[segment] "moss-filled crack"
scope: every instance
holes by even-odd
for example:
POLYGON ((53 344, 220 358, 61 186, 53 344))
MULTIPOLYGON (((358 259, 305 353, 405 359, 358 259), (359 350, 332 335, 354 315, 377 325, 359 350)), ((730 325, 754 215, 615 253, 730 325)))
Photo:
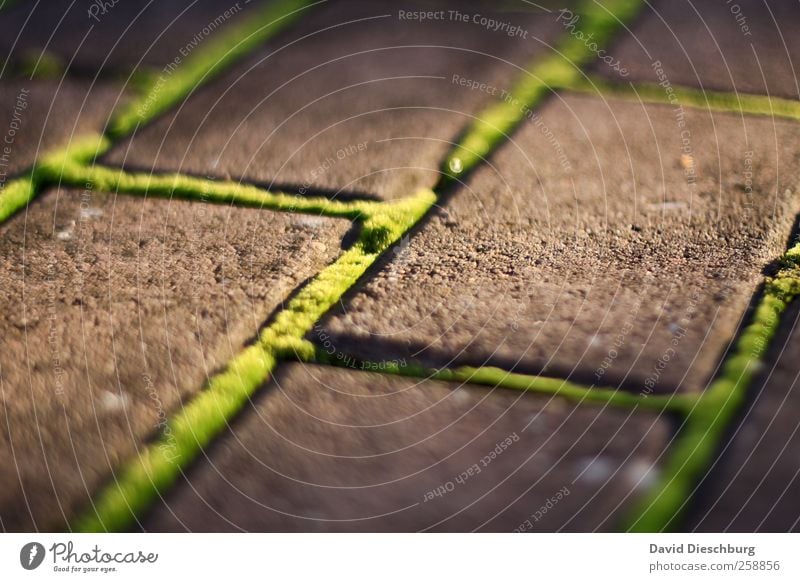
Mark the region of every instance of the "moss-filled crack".
POLYGON ((433 369, 414 363, 399 363, 395 361, 381 361, 377 362, 348 357, 344 358, 331 357, 325 352, 308 343, 296 352, 296 357, 303 361, 351 369, 422 379, 464 384, 472 384, 560 397, 580 403, 595 403, 624 408, 636 408, 664 412, 687 413, 694 405, 699 396, 691 394, 669 395, 640 395, 613 388, 586 386, 560 378, 515 373, 501 368, 490 366, 473 367, 461 366, 454 368, 433 369))
POLYGON ((598 77, 572 79, 555 88, 562 90, 604 97, 613 97, 645 103, 676 105, 708 110, 758 116, 764 116, 800 120, 800 101, 767 96, 733 92, 708 91, 687 87, 670 85, 668 90, 660 85, 648 83, 612 83, 598 77))
POLYGON ((800 295, 800 243, 793 246, 782 256, 780 270, 773 276, 766 279, 761 297, 755 308, 751 321, 741 332, 730 354, 724 361, 719 375, 702 394, 688 413, 662 471, 659 483, 634 510, 624 528, 630 531, 652 532, 674 529, 678 526, 696 486, 716 456, 729 426, 744 403, 748 389, 762 365, 762 361, 777 330, 781 317, 791 301, 800 295))
POLYGON ((74 161, 74 153, 46 157, 36 169, 36 176, 49 183, 85 188, 88 183, 93 189, 122 194, 184 199, 192 201, 252 207, 287 212, 312 214, 341 218, 357 219, 379 213, 375 211, 382 206, 378 201, 364 200, 338 201, 323 197, 316 197, 269 191, 255 185, 227 180, 214 180, 171 173, 165 174, 133 173, 118 169, 96 165, 86 166, 74 161))
POLYGON ((278 0, 267 5, 238 24, 233 24, 214 35, 200 48, 182 61, 181 67, 173 70, 167 75, 144 71, 129 76, 137 97, 116 109, 109 120, 105 136, 90 135, 73 140, 68 146, 54 150, 35 162, 30 171, 0 187, 0 225, 24 207, 48 185, 64 183, 68 181, 86 183, 88 177, 78 177, 81 172, 89 173, 92 169, 85 167, 81 170, 75 166, 85 166, 109 150, 113 143, 132 133, 136 128, 150 121, 191 94, 196 89, 227 69, 236 61, 251 53, 267 40, 283 30, 316 4, 313 0, 278 0), (62 179, 54 170, 58 161, 71 163, 60 165, 70 173, 62 179))

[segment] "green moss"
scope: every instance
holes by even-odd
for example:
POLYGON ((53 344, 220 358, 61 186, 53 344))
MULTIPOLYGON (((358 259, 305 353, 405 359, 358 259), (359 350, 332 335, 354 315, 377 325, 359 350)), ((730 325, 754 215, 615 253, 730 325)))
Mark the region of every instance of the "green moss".
POLYGON ((515 83, 507 96, 479 113, 451 153, 447 156, 442 167, 443 177, 439 188, 473 169, 526 118, 532 116, 532 110, 556 87, 578 85, 583 77, 582 67, 597 58, 597 53, 586 44, 585 37, 592 35, 590 44, 595 43, 598 50, 604 48, 622 25, 632 20, 642 5, 642 0, 607 0, 602 5, 590 0, 581 3, 575 12, 581 15, 574 31, 565 30, 555 48, 555 53, 541 60, 537 59, 515 83))
POLYGON ((662 412, 668 411, 685 413, 694 406, 697 397, 692 395, 668 396, 642 396, 616 389, 588 387, 561 379, 513 373, 496 367, 460 367, 452 369, 433 370, 414 363, 400 363, 395 361, 377 362, 362 361, 354 358, 340 359, 331 357, 323 351, 317 350, 310 354, 310 348, 306 346, 298 355, 301 359, 329 365, 352 368, 354 363, 357 368, 395 375, 460 383, 467 383, 499 388, 556 396, 581 403, 596 403, 625 408, 640 408, 662 412))
MULTIPOLYGON (((782 315, 790 302, 800 295, 800 279, 795 268, 789 267, 766 281, 761 299, 748 326, 742 331, 730 355, 724 362, 720 374, 700 397, 688 413, 684 424, 664 466, 659 483, 633 511, 625 526, 630 531, 651 532, 675 529, 678 525, 696 485, 713 461, 731 423, 745 401, 746 393, 760 367, 763 358, 777 330, 782 315)), ((798 245, 786 252, 784 258, 796 256, 798 245)))
POLYGON ((609 97, 616 97, 636 101, 704 109, 715 111, 761 116, 778 117, 796 120, 800 119, 800 102, 781 98, 740 93, 708 91, 678 86, 669 86, 673 92, 672 98, 665 88, 657 84, 641 83, 610 83, 603 79, 595 77, 589 78, 579 77, 565 80, 558 88, 570 91, 609 97))
POLYGON ((26 207, 29 202, 34 198, 38 190, 36 180, 33 175, 30 173, 4 183, 0 189, 0 225, 4 222, 19 210, 26 207))
POLYGON ((218 181, 176 174, 160 174, 130 173, 122 170, 95 165, 90 167, 75 163, 70 156, 49 157, 38 170, 41 175, 50 181, 66 185, 82 186, 90 182, 96 189, 116 193, 182 199, 222 204, 233 204, 241 206, 355 219, 371 214, 381 204, 373 201, 361 201, 341 202, 321 197, 310 197, 271 192, 253 185, 223 180, 218 181))
POLYGON ((43 50, 41 53, 33 53, 23 58, 19 64, 19 73, 31 79, 35 79, 44 80, 61 78, 66 73, 66 64, 58 55, 43 50))
POLYGON ((229 67, 234 62, 248 54, 296 20, 311 4, 311 0, 278 0, 267 4, 256 14, 252 14, 241 22, 227 26, 204 42, 202 48, 184 59, 173 69, 152 78, 150 88, 138 98, 129 103, 113 116, 107 132, 115 139, 133 132, 136 127, 151 120, 183 100, 198 87, 229 67))

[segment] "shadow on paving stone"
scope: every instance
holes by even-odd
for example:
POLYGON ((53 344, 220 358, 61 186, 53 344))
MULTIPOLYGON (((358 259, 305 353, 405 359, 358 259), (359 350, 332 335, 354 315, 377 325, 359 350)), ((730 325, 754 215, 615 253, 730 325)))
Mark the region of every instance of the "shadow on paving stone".
POLYGON ((232 425, 142 523, 149 531, 417 531, 508 531, 611 530, 624 511, 657 478, 657 464, 670 439, 670 423, 649 413, 577 405, 529 394, 300 364, 286 364, 232 425))
POLYGON ((297 185, 302 188, 369 192, 388 198, 409 196, 421 187, 432 187, 439 178, 440 164, 456 139, 482 107, 501 98, 535 55, 542 56, 564 28, 556 22, 557 12, 546 12, 522 1, 508 4, 499 11, 493 3, 427 2, 350 1, 325 4, 315 9, 249 59, 192 96, 180 110, 167 115, 117 147, 105 157, 105 162, 132 167, 226 176, 247 181, 297 185), (421 22, 404 14, 434 8, 445 18, 421 22), (508 26, 494 30, 472 19, 477 15, 508 26), (452 9, 467 17, 467 23, 449 15, 452 9))
POLYGON ((180 0, 133 1, 71 0, 48 0, 37 2, 19 2, 11 8, 4 10, 0 19, 0 50, 6 55, 10 67, 33 69, 36 64, 42 69, 47 66, 62 69, 68 66, 71 73, 93 77, 99 72, 111 72, 125 76, 142 67, 161 68, 177 59, 183 60, 215 33, 252 13, 254 8, 263 3, 231 0, 205 0, 188 2, 180 0))
POLYGON ((796 2, 789 0, 770 1, 748 0, 701 2, 686 0, 658 0, 644 7, 637 23, 628 31, 621 31, 616 41, 607 51, 629 72, 623 76, 604 65, 595 65, 595 70, 612 81, 643 81, 696 87, 708 90, 719 90, 771 95, 797 99, 800 94, 794 63, 800 61, 800 41, 795 33, 800 23, 796 2))
POLYGON ((800 531, 800 457, 797 453, 800 448, 800 367, 796 353, 800 340, 800 304, 796 300, 784 317, 760 376, 750 390, 751 400, 740 418, 731 428, 730 440, 720 458, 704 479, 690 516, 689 527, 697 531, 762 532, 800 531))
POLYGON ((620 386, 643 394, 702 389, 714 372, 770 262, 782 254, 798 205, 798 178, 792 167, 800 143, 796 124, 686 109, 678 126, 673 108, 574 96, 555 97, 466 182, 418 232, 392 250, 383 266, 308 336, 329 351, 369 360, 413 359, 433 367, 458 365, 502 365, 530 373, 542 373, 602 386, 620 386))
POLYGON ((207 378, 232 358, 298 285, 321 270, 338 255, 340 240, 349 227, 349 221, 178 201, 150 200, 84 191, 50 191, 0 228, 0 333, 4 352, 0 378, 4 426, 0 441, 0 527, 4 530, 54 530, 77 510, 88 505, 90 495, 111 478, 111 471, 132 457, 146 439, 157 432, 185 399, 200 390, 207 378))

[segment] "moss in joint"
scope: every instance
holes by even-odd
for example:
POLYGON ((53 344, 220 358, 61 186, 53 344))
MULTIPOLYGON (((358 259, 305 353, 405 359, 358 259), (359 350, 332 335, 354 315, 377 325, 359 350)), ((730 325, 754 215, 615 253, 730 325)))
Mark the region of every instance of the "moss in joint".
POLYGON ((752 115, 786 118, 796 120, 800 119, 800 102, 781 98, 732 92, 709 91, 677 86, 670 86, 671 94, 661 85, 646 83, 611 83, 603 79, 595 77, 589 79, 581 78, 568 79, 559 85, 559 89, 589 94, 614 97, 650 103, 674 105, 679 104, 683 106, 707 110, 752 115))
POLYGON ((0 189, 0 225, 21 209, 26 207, 31 200, 35 197, 38 191, 38 184, 36 178, 31 172, 4 183, 0 189))
POLYGON ((660 482, 635 509, 626 524, 626 529, 632 531, 651 532, 675 529, 678 525, 696 485, 712 462, 726 434, 727 429, 745 401, 746 393, 761 365, 762 360, 776 332, 782 315, 790 302, 800 295, 800 273, 796 261, 800 253, 800 245, 794 245, 783 257, 784 267, 774 277, 766 279, 762 296, 756 308, 751 322, 741 333, 730 356, 725 360, 720 374, 700 397, 694 407, 688 412, 684 426, 663 469, 660 482))
POLYGON ((429 369, 417 364, 401 364, 395 361, 379 362, 362 361, 351 358, 345 360, 332 357, 309 343, 297 351, 296 356, 303 361, 312 361, 323 364, 351 368, 355 362, 357 368, 386 374, 451 382, 476 384, 490 387, 522 391, 561 397, 581 403, 590 402, 625 408, 638 408, 662 412, 666 411, 684 413, 694 405, 697 397, 691 395, 653 396, 646 397, 615 389, 588 387, 562 379, 513 373, 499 368, 487 366, 478 368, 465 366, 452 369, 429 369))
POLYGON ((320 197, 309 197, 268 191, 253 185, 230 181, 218 181, 177 174, 161 174, 129 173, 119 169, 100 166, 87 166, 75 162, 73 156, 62 155, 47 158, 39 168, 39 175, 54 183, 82 187, 89 182, 95 189, 124 194, 176 198, 213 203, 223 203, 281 211, 313 214, 344 218, 355 219, 370 215, 381 203, 365 200, 342 202, 320 197))

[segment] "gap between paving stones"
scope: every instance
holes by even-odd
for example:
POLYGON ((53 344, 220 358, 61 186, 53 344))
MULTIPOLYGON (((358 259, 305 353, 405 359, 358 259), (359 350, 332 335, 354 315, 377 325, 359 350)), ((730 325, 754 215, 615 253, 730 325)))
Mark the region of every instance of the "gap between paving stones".
POLYGON ((453 368, 431 369, 415 363, 400 364, 396 361, 374 361, 362 360, 349 356, 345 358, 330 357, 328 353, 315 347, 314 357, 309 360, 302 359, 302 354, 297 354, 299 360, 360 371, 417 378, 428 380, 437 380, 463 384, 467 383, 561 397, 580 403, 588 402, 626 408, 636 408, 664 412, 688 413, 694 405, 699 396, 693 394, 649 395, 642 396, 618 389, 604 387, 586 386, 560 378, 516 373, 495 366, 460 366, 453 368))
MULTIPOLYGON (((361 278, 375 261, 429 212, 439 198, 433 190, 421 190, 414 196, 394 202, 365 204, 314 200, 311 204, 342 211, 344 216, 361 220, 362 228, 355 244, 295 295, 288 304, 262 332, 257 340, 229 363, 225 370, 211 378, 205 389, 170 420, 165 430, 136 458, 128 462, 93 500, 92 507, 70 524, 70 529, 81 531, 121 530, 131 527, 141 513, 175 481, 182 471, 225 426, 265 381, 280 360, 294 357, 313 358, 314 348, 304 337, 318 320, 361 278)), ((524 111, 538 105, 550 92, 539 79, 531 86, 529 72, 513 93, 526 107, 491 107, 467 130, 460 143, 445 161, 445 168, 458 167, 462 175, 484 159, 524 117, 524 111)), ((153 187, 163 195, 199 196, 193 188, 213 184, 222 201, 258 204, 269 199, 277 210, 297 209, 297 198, 252 191, 241 185, 217 187, 219 183, 175 175, 165 177, 133 175, 101 167, 92 177, 98 182, 117 191, 145 194, 153 187)), ((40 171, 50 179, 84 182, 92 170, 83 166, 109 147, 110 139, 95 139, 93 155, 91 140, 70 152, 48 158, 40 171)), ((630 19, 639 7, 640 1, 612 0, 607 8, 600 8, 591 1, 584 2, 584 28, 592 30, 598 43, 607 42, 621 22, 618 18, 630 19)), ((572 36, 564 36, 557 55, 547 59, 542 67, 556 78, 565 74, 579 74, 576 66, 591 61, 592 52, 572 36)), ((131 105, 113 124, 109 135, 115 137, 134 130, 140 124, 131 105)), ((168 92, 155 108, 161 112, 181 99, 168 92)), ((446 172, 436 190, 441 191, 454 175, 446 172)), ((318 206, 309 206, 308 211, 319 211, 318 206)))
POLYGON ((796 120, 800 120, 800 101, 762 95, 702 90, 667 83, 666 86, 648 83, 614 83, 594 76, 571 79, 553 89, 604 97, 615 97, 639 102, 689 107, 708 111, 734 113, 742 115, 765 116, 796 120))

